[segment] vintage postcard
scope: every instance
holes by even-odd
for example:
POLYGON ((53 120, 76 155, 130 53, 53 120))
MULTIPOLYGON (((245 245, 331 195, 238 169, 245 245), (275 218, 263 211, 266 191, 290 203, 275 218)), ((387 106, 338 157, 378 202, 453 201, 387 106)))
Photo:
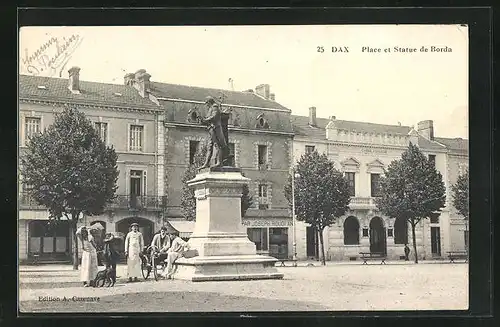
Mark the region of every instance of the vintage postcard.
POLYGON ((19 312, 106 312, 220 312, 465 310, 469 308, 468 147, 468 27, 464 25, 259 25, 251 26, 127 26, 21 27, 19 34, 19 68, 18 301, 19 312))

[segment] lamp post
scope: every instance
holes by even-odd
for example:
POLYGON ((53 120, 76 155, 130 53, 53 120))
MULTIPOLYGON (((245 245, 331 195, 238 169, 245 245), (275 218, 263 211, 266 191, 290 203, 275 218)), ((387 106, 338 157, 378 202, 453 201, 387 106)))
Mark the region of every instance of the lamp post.
POLYGON ((296 173, 295 172, 293 168, 292 170, 292 217, 293 245, 293 263, 294 267, 297 267, 297 261, 296 240, 296 219, 295 200, 295 178, 300 178, 300 174, 296 173))

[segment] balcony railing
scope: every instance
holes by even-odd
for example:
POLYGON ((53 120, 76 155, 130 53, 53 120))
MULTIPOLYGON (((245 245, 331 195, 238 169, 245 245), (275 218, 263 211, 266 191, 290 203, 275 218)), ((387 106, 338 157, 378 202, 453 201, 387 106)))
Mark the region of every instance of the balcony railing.
POLYGON ((111 208, 127 208, 133 210, 138 210, 149 209, 153 210, 158 209, 162 209, 165 205, 165 196, 151 196, 147 195, 143 196, 127 195, 116 195, 112 202, 109 206, 111 208))
POLYGON ((359 209, 374 210, 376 209, 376 205, 373 197, 351 197, 351 200, 349 205, 350 209, 359 209))
MULTIPOLYGON (((166 197, 162 196, 143 196, 121 195, 116 195, 112 202, 107 208, 138 210, 158 210, 164 208, 166 204, 166 197)), ((20 193, 19 199, 20 207, 31 208, 43 208, 43 206, 38 204, 28 193, 20 193)))

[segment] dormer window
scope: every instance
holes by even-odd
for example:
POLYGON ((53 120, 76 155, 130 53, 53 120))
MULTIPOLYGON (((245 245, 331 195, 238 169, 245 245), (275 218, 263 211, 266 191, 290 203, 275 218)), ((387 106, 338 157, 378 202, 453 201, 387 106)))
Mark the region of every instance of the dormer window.
POLYGON ((257 118, 256 128, 265 129, 269 128, 269 125, 267 121, 264 116, 264 114, 260 114, 257 118))

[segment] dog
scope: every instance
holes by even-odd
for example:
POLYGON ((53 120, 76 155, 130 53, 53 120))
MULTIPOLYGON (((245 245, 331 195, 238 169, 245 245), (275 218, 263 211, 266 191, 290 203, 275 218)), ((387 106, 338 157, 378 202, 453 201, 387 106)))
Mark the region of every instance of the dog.
POLYGON ((112 266, 108 265, 105 269, 98 272, 94 280, 92 281, 91 282, 91 286, 96 287, 103 287, 106 283, 106 287, 112 287, 115 285, 116 281, 116 272, 114 268, 112 266))

